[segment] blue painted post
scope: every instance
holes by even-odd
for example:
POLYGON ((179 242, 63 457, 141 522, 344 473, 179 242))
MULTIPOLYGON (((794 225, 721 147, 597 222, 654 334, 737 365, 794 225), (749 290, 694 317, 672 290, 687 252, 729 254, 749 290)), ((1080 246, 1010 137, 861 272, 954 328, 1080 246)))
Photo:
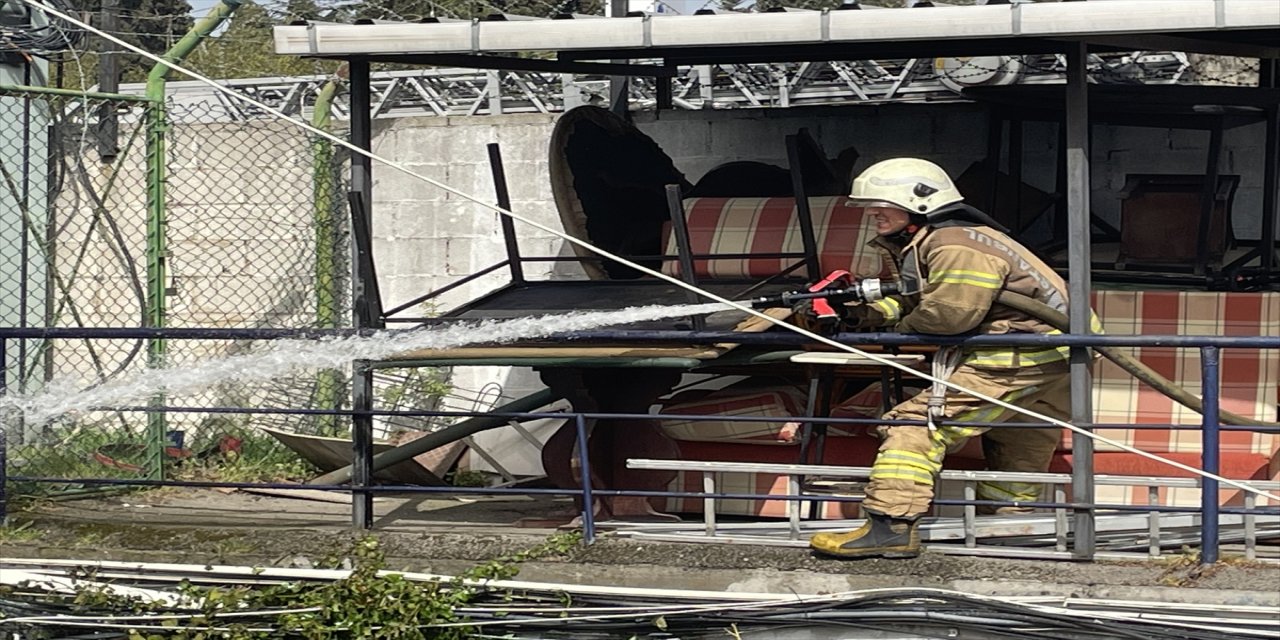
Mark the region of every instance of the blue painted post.
POLYGON ((575 420, 579 450, 583 506, 582 518, 584 541, 588 544, 593 543, 595 538, 594 505, 589 458, 589 450, 586 425, 586 420, 583 414, 575 414, 575 420))
MULTIPOLYGON (((1201 348, 1203 409, 1202 438, 1202 469, 1208 473, 1218 475, 1220 466, 1219 443, 1219 348, 1212 346, 1201 348)), ((1202 516, 1201 543, 1201 563, 1206 565, 1216 563, 1219 557, 1219 493, 1218 480, 1202 478, 1201 512, 1202 516)))

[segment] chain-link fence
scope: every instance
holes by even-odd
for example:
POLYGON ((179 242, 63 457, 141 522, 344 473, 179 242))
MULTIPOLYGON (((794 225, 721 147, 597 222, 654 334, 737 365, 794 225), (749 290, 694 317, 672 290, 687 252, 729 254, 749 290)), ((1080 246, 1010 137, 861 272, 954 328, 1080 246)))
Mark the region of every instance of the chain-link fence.
MULTIPOLYGON (((349 220, 345 205, 347 155, 341 148, 284 121, 230 118, 216 103, 156 105, 142 98, 0 89, 0 194, 0 326, 78 328, 336 328, 350 325, 349 220)), ((254 353, 264 348, 262 342, 222 340, 31 339, 3 339, 10 475, 65 478, 208 477, 237 480, 304 475, 309 470, 260 426, 322 436, 346 436, 350 420, 324 415, 117 411, 83 407, 40 424, 11 409, 22 402, 51 403, 77 391, 126 379, 153 365, 191 371, 213 358, 254 353)), ((348 402, 349 371, 325 371, 250 384, 229 378, 189 395, 150 396, 151 404, 198 407, 342 409, 348 402)), ((404 371, 379 377, 380 405, 427 410, 446 388, 439 372, 404 371)), ((387 432, 415 426, 385 424, 387 432)), ((311 121, 328 127, 323 113, 311 121)))

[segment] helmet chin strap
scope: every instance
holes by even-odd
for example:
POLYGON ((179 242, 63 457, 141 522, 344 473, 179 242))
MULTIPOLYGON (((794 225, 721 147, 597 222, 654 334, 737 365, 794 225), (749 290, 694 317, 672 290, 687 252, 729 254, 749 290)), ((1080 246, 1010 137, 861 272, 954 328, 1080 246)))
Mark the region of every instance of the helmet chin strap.
POLYGON ((921 229, 923 225, 911 222, 898 231, 889 233, 881 236, 884 240, 893 244, 900 248, 906 246, 917 232, 921 229))

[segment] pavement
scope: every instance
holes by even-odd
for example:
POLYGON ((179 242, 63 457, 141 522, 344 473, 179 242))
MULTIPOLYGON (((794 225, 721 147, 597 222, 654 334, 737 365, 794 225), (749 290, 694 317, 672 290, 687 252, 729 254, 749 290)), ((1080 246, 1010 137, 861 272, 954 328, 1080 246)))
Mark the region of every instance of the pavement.
MULTIPOLYGON (((1159 560, 1075 562, 926 554, 911 560, 840 561, 814 556, 804 549, 732 544, 700 544, 642 541, 604 532, 594 544, 570 548, 552 557, 521 563, 519 579, 542 582, 765 593, 816 594, 885 587, 934 587, 985 595, 1031 595, 1280 607, 1280 564, 1244 561, 1224 553, 1225 562, 1201 567, 1190 554, 1175 554, 1159 560)), ((254 566, 311 566, 328 562, 365 534, 350 527, 350 504, 331 494, 323 501, 185 487, 38 505, 12 516, 9 531, 0 530, 0 556, 227 564, 254 566)), ((413 497, 382 497, 375 502, 375 534, 387 555, 389 568, 454 575, 481 563, 510 556, 543 544, 556 530, 517 528, 519 518, 538 517, 569 505, 563 500, 540 497, 413 497)))

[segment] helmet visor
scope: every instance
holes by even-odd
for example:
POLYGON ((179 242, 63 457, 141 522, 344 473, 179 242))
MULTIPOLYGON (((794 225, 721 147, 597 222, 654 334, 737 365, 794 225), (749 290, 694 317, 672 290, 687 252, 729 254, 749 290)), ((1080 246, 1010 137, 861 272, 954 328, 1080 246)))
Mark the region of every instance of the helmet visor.
POLYGON ((859 208, 893 208, 908 211, 900 205, 888 201, 877 199, 864 199, 849 197, 846 201, 845 206, 859 208))

